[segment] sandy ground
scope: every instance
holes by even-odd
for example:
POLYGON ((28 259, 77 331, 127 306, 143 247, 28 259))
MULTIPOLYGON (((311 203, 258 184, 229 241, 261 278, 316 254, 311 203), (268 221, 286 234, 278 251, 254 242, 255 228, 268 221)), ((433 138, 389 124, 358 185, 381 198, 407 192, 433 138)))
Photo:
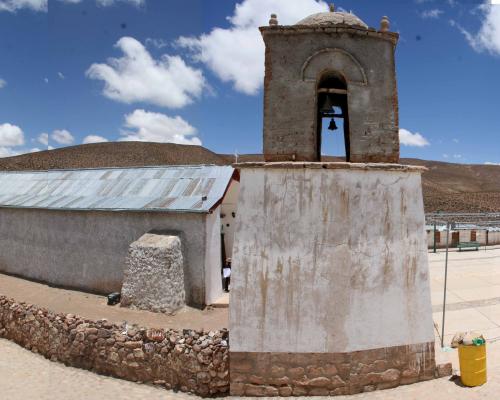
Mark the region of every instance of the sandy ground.
POLYGON ((175 316, 123 308, 118 305, 108 306, 106 297, 72 290, 68 290, 50 287, 46 285, 10 276, 0 274, 0 294, 22 301, 40 306, 59 313, 80 315, 86 318, 96 320, 104 318, 112 322, 120 324, 125 320, 130 324, 134 323, 142 326, 158 328, 217 330, 228 327, 228 308, 208 308, 204 310, 188 307, 181 309, 175 316))
POLYGON ((0 339, 0 399, 5 400, 117 400, 136 400, 185 399, 195 397, 179 393, 175 393, 154 387, 102 376, 87 371, 65 366, 45 359, 41 356, 32 353, 7 340, 0 339))
MULTIPOLYGON (((488 383, 480 387, 466 388, 461 386, 459 380, 445 378, 387 390, 345 397, 341 396, 335 399, 370 400, 382 399, 387 400, 421 400, 434 399, 453 400, 498 399, 500 391, 500 249, 475 252, 451 253, 448 274, 447 308, 445 328, 445 346, 457 330, 480 330, 488 340, 488 383)), ((46 399, 63 400, 96 399, 148 399, 195 398, 191 396, 101 376, 48 361, 38 355, 31 353, 8 341, 0 340, 0 399, 13 400, 46 399)), ((187 310, 184 316, 169 317, 164 320, 154 315, 141 316, 140 312, 105 306, 101 297, 37 286, 33 283, 0 275, 0 293, 25 301, 40 300, 44 306, 66 312, 78 313, 93 318, 106 318, 117 321, 122 319, 152 322, 155 326, 176 325, 184 322, 183 318, 195 318, 204 313, 197 310, 187 310), (75 311, 75 306, 80 312, 75 311)), ((450 359, 458 370, 457 350, 442 351, 439 345, 444 276, 444 253, 429 254, 431 281, 431 291, 436 327, 436 355, 439 363, 450 359)), ((210 325, 210 316, 227 321, 227 309, 218 309, 212 314, 205 315, 202 324, 210 325)), ((198 319, 190 324, 198 324, 198 319)))

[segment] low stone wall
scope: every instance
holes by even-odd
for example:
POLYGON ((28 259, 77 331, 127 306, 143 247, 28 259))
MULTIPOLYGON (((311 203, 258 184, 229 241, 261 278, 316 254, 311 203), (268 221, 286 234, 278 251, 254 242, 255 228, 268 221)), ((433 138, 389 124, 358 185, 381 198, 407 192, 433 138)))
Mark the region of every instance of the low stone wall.
POLYGON ((231 352, 231 366, 230 370, 231 380, 231 396, 327 396, 352 394, 390 388, 444 376, 451 375, 451 364, 436 366, 434 358, 434 342, 421 344, 343 353, 263 353, 231 352))
POLYGON ((28 349, 54 361, 58 361, 70 366, 86 369, 102 374, 133 381, 154 384, 170 389, 175 389, 203 396, 223 395, 229 393, 229 366, 228 331, 205 332, 189 330, 183 331, 121 327, 104 320, 94 321, 71 315, 56 314, 33 305, 17 302, 0 295, 0 337, 9 339, 28 349))

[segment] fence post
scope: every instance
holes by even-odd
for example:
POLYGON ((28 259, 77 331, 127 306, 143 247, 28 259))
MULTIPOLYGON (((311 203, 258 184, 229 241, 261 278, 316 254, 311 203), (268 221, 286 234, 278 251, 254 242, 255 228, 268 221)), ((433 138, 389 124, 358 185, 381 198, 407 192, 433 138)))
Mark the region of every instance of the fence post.
POLYGON ((446 302, 447 280, 448 261, 449 245, 449 236, 450 224, 451 223, 447 222, 446 229, 446 244, 445 267, 445 274, 444 285, 443 308, 442 323, 441 344, 442 349, 444 346, 444 338, 445 324, 446 302))

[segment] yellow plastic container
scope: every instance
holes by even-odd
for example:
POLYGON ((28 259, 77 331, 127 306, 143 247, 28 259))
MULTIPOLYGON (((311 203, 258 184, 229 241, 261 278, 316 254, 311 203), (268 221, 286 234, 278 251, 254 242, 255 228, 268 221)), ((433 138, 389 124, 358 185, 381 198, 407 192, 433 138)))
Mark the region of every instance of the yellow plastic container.
POLYGON ((460 367, 461 379, 462 384, 469 387, 479 386, 484 384, 487 380, 486 348, 486 344, 478 346, 472 345, 459 345, 458 351, 460 367))

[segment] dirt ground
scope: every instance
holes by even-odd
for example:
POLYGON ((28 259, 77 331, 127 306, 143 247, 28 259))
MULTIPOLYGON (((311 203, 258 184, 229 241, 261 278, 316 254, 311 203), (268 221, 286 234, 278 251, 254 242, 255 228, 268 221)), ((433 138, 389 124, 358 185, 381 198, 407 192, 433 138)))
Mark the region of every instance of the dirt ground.
MULTIPOLYGON (((488 382, 481 387, 467 388, 461 386, 459 379, 446 378, 380 391, 351 396, 338 396, 337 400, 425 400, 429 399, 454 400, 498 399, 500 391, 500 249, 483 251, 456 252, 450 253, 445 334, 446 346, 454 333, 461 330, 478 330, 487 337, 488 382)), ((0 399, 13 400, 47 399, 56 400, 74 400, 87 399, 98 400, 121 399, 182 399, 195 397, 106 377, 51 362, 8 341, 0 340, 0 399)), ((76 292, 37 286, 38 284, 0 275, 0 293, 22 300, 29 301, 66 312, 78 313, 93 318, 106 318, 116 321, 123 319, 141 321, 146 325, 150 322, 156 326, 177 326, 190 320, 192 325, 200 324, 209 327, 215 321, 227 323, 227 309, 219 309, 208 312, 189 310, 175 317, 160 317, 141 312, 105 306, 103 298, 76 292)), ((452 361, 456 373, 459 367, 456 350, 441 349, 440 344, 444 274, 444 252, 429 255, 432 299, 436 329, 436 357, 438 362, 452 361)))
POLYGON ((98 375, 88 371, 67 367, 62 364, 50 361, 39 355, 34 354, 7 340, 0 339, 0 399, 5 400, 138 400, 192 399, 195 397, 179 393, 178 394, 154 387, 98 375))
POLYGON ((228 327, 228 308, 208 308, 204 310, 188 307, 181 309, 175 316, 123 308, 118 305, 108 306, 106 297, 72 290, 68 290, 50 287, 46 285, 6 275, 0 274, 0 294, 21 301, 43 307, 55 312, 66 314, 70 313, 82 316, 86 318, 96 320, 104 318, 111 322, 119 324, 125 321, 130 324, 136 324, 147 327, 160 328, 209 330, 217 330, 228 327))

